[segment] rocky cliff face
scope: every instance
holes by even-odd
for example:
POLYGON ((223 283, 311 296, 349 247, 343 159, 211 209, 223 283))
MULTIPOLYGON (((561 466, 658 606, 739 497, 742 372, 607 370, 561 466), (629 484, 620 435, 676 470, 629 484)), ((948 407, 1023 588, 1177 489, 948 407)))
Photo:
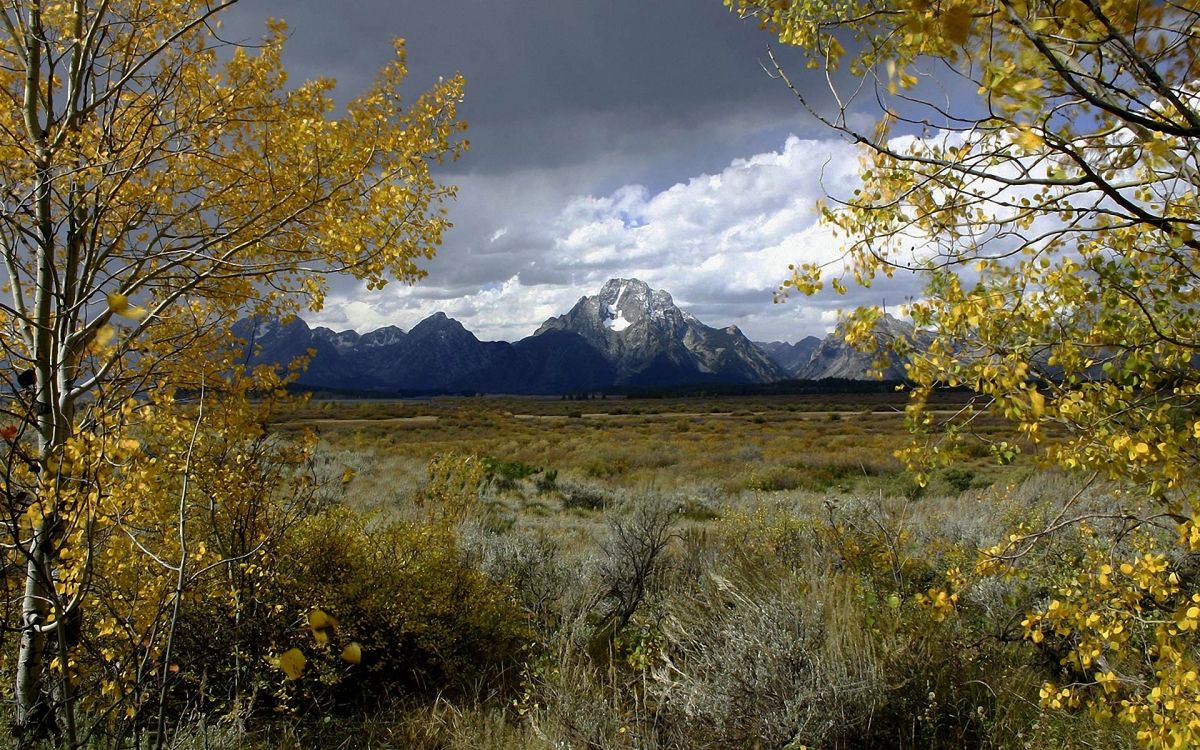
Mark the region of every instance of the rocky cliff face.
POLYGON ((353 367, 348 365, 343 355, 351 347, 347 344, 358 337, 354 331, 335 333, 326 328, 311 329, 302 319, 296 318, 287 323, 263 318, 247 318, 236 322, 232 328, 232 333, 247 342, 246 361, 251 364, 265 363, 287 365, 298 358, 306 356, 310 350, 315 353, 303 375, 305 382, 317 383, 336 382, 359 377, 353 367))
POLYGON ((826 378, 841 378, 855 380, 869 379, 875 369, 874 365, 882 351, 885 366, 881 370, 883 380, 901 380, 905 378, 904 366, 907 361, 888 349, 889 345, 901 339, 906 340, 912 349, 919 350, 929 347, 933 334, 916 330, 914 325, 886 313, 876 324, 874 336, 876 352, 862 352, 846 343, 844 327, 840 326, 817 346, 808 362, 797 370, 796 378, 818 380, 826 378))
POLYGON ((382 335, 372 339, 373 345, 360 346, 347 357, 357 371, 366 375, 371 381, 400 389, 425 391, 448 390, 478 390, 477 386, 485 381, 493 365, 492 347, 481 341, 457 321, 440 312, 423 320, 404 335, 382 335))
POLYGON ((823 339, 813 336, 808 336, 795 343, 776 341, 767 343, 761 342, 755 342, 758 347, 779 367, 791 378, 798 377, 798 373, 809 363, 815 350, 821 345, 823 339))
POLYGON ((717 381, 744 383, 761 383, 780 379, 785 374, 734 326, 722 329, 707 326, 675 305, 670 293, 651 289, 646 283, 636 279, 612 279, 605 284, 597 295, 581 298, 568 313, 545 321, 534 336, 551 331, 569 331, 577 334, 603 354, 615 370, 617 384, 659 385, 690 382, 717 381))

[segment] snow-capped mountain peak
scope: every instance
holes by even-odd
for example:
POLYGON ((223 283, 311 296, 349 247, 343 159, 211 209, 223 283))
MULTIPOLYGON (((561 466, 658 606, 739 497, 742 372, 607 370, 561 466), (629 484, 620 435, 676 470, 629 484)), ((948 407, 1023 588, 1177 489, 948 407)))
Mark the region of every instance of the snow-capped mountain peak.
POLYGON ((667 381, 682 380, 685 373, 701 373, 736 382, 766 382, 781 377, 779 369, 734 327, 723 330, 708 327, 676 306, 669 292, 653 289, 640 279, 609 279, 596 295, 582 298, 567 314, 546 320, 534 336, 553 330, 569 331, 579 335, 613 362, 618 374, 618 382, 667 381))

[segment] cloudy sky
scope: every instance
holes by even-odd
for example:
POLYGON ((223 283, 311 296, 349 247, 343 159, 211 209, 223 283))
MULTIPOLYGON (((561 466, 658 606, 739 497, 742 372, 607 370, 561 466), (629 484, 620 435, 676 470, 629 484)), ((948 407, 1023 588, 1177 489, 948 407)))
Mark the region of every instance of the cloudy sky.
MULTIPOLYGON (((442 0, 432 4, 388 0, 244 0, 224 16, 224 37, 250 43, 262 34, 267 17, 286 19, 292 29, 285 60, 294 81, 323 76, 337 79, 342 100, 360 91, 390 54, 392 37, 408 39, 411 95, 443 76, 460 71, 468 78, 467 99, 460 112, 470 124, 471 152, 442 176, 460 187, 459 199, 449 207, 455 227, 418 286, 395 284, 368 294, 348 279, 337 282, 324 312, 305 316, 315 323, 364 331, 385 325, 410 326, 441 309, 485 339, 519 339, 613 277, 637 277, 672 293, 677 303, 711 325, 737 324, 753 338, 793 340, 830 329, 839 305, 901 301, 914 287, 906 278, 849 298, 802 299, 775 306, 771 299, 790 262, 834 257, 837 246, 815 222, 814 202, 825 193, 844 194, 853 189, 857 155, 850 145, 807 118, 783 85, 763 73, 769 37, 729 13, 719 0, 442 0)), ((797 58, 784 52, 781 57, 810 96, 819 98, 824 83, 805 75, 797 58)))

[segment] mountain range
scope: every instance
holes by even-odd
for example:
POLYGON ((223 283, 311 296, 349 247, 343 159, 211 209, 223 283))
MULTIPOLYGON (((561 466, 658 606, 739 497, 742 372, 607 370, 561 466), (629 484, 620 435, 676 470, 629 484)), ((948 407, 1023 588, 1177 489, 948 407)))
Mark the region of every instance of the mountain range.
MULTIPOLYGON (((438 311, 406 332, 392 325, 363 334, 310 326, 297 317, 289 322, 259 318, 242 319, 233 325, 233 333, 245 341, 248 362, 284 365, 311 352, 310 365, 297 380, 301 386, 396 393, 459 393, 464 392, 534 394, 569 393, 620 387, 663 387, 704 384, 762 384, 788 379, 869 379, 873 357, 845 345, 839 330, 822 339, 810 336, 798 342, 753 343, 735 325, 715 329, 676 306, 670 294, 636 279, 611 279, 596 295, 583 297, 567 312, 544 322, 533 335, 515 342, 481 341, 457 321, 438 311)), ((915 336, 912 325, 887 315, 878 327, 880 340, 895 336, 915 336)), ((894 359, 883 378, 902 378, 903 363, 894 359)))

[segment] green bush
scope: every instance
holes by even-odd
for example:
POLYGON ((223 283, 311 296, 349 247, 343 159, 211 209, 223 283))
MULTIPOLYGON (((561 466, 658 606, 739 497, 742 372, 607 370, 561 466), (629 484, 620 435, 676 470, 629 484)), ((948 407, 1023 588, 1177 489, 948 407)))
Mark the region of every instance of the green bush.
POLYGON ((548 470, 538 477, 535 483, 535 487, 540 494, 545 494, 554 491, 557 487, 557 478, 558 474, 557 470, 548 470))
POLYGON ((508 462, 492 457, 484 457, 483 462, 488 478, 496 478, 514 481, 520 481, 543 471, 542 469, 519 461, 508 462))
POLYGON ((975 477, 974 472, 969 470, 957 467, 951 467, 943 470, 940 474, 940 478, 950 488, 959 493, 964 492, 972 487, 975 477))

